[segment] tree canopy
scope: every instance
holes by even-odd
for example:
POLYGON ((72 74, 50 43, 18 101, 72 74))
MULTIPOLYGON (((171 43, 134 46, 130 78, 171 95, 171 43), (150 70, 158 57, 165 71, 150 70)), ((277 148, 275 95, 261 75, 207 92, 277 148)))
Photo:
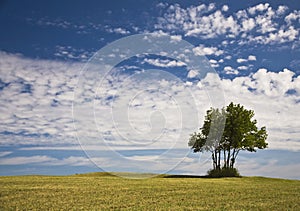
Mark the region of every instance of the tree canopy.
POLYGON ((265 149, 268 145, 266 141, 267 135, 266 127, 257 128, 257 122, 254 118, 254 111, 245 109, 243 105, 231 103, 225 108, 219 109, 215 108, 211 108, 207 111, 203 125, 198 132, 191 134, 188 144, 193 150, 195 153, 207 151, 212 154, 213 168, 215 170, 220 170, 223 168, 229 168, 233 169, 237 156, 242 149, 251 152, 256 152, 257 149, 265 149))

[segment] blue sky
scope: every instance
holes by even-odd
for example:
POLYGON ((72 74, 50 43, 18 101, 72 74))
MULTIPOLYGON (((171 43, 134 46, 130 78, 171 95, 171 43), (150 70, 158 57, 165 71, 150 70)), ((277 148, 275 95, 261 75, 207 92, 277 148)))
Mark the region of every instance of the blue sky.
POLYGON ((232 101, 255 111, 259 126, 267 126, 269 149, 254 153, 240 153, 237 164, 241 174, 300 179, 299 153, 300 149, 300 106, 300 3, 296 1, 242 1, 231 3, 223 1, 127 1, 47 1, 1 1, 0 6, 0 83, 0 175, 39 174, 69 174, 104 170, 194 174, 204 174, 211 166, 207 155, 192 154, 187 146, 188 135, 201 126, 205 112, 210 106, 225 105, 232 101), (161 41, 162 37, 170 38, 169 42, 150 49, 142 42, 161 41), (191 68, 190 63, 192 52, 201 62, 201 68, 191 68), (126 54, 126 48, 135 52, 146 51, 129 59, 126 54), (112 71, 106 72, 106 62, 117 62, 112 71), (190 51, 181 52, 180 44, 189 45, 190 51), (105 53, 105 63, 99 58, 105 53), (205 64, 211 64, 205 70, 205 64))

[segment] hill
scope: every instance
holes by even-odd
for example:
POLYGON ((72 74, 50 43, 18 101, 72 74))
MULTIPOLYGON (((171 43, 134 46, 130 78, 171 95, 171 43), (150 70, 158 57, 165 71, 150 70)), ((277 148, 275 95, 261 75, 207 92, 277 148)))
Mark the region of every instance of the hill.
POLYGON ((11 176, 0 177, 0 210, 80 210, 107 210, 111 209, 146 210, 176 210, 180 209, 191 210, 300 210, 300 181, 296 180, 288 180, 257 177, 226 178, 218 179, 199 178, 187 177, 188 178, 165 175, 154 178, 136 180, 117 177, 106 173, 94 173, 90 174, 86 174, 67 176, 11 176))

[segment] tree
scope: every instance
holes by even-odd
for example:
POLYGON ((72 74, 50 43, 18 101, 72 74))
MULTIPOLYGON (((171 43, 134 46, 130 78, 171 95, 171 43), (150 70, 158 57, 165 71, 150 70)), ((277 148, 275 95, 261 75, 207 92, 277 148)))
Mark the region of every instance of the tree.
POLYGON ((192 146, 194 152, 202 152, 207 151, 211 152, 212 156, 213 165, 214 169, 221 169, 221 156, 220 154, 222 149, 220 144, 222 141, 222 130, 224 129, 225 111, 223 108, 221 111, 218 109, 211 108, 211 109, 207 111, 207 113, 205 117, 204 123, 200 133, 195 132, 195 133, 191 135, 189 143, 189 146, 192 146))
POLYGON ((213 170, 219 171, 223 169, 233 169, 238 155, 241 150, 245 150, 251 152, 256 152, 257 149, 262 149, 266 148, 268 144, 266 143, 267 135, 266 126, 259 129, 256 127, 257 122, 254 118, 254 111, 245 109, 244 107, 239 104, 230 103, 226 108, 218 109, 212 108, 207 111, 203 125, 198 132, 191 134, 188 145, 192 148, 195 153, 207 151, 212 154, 213 170))

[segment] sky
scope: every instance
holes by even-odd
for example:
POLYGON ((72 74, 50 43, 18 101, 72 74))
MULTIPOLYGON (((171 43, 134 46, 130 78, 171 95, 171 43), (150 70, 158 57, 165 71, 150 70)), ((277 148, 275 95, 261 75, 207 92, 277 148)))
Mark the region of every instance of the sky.
POLYGON ((187 146, 189 135, 202 126, 206 110, 212 107, 223 107, 231 102, 243 104, 246 109, 254 110, 259 127, 267 126, 269 148, 255 153, 242 152, 237 159, 237 167, 242 175, 275 177, 300 180, 300 114, 300 4, 297 0, 285 1, 240 1, 236 2, 216 1, 148 1, 144 0, 106 1, 5 1, 0 2, 0 175, 15 175, 42 174, 61 175, 100 171, 169 173, 178 174, 204 174, 211 167, 210 154, 194 154, 187 146))

